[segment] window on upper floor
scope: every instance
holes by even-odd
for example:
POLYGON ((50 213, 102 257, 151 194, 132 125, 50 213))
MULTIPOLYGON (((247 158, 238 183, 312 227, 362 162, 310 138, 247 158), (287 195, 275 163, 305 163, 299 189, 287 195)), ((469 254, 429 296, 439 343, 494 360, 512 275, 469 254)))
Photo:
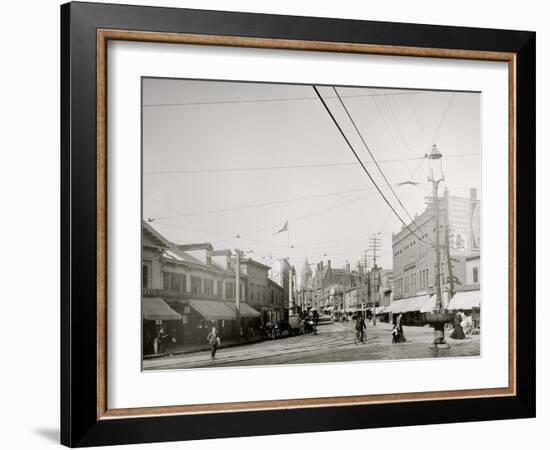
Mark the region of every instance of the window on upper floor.
POLYGON ((202 292, 202 278, 193 276, 191 276, 191 292, 194 294, 201 294, 202 292))
POLYGON ((152 281, 151 277, 152 273, 152 262, 150 261, 143 261, 142 270, 142 288, 146 289, 151 288, 152 281))
POLYGON ((214 280, 209 279, 205 279, 204 282, 204 293, 209 295, 213 295, 214 293, 214 280))
POLYGON ((186 291, 186 276, 183 274, 179 274, 168 272, 163 272, 163 289, 166 290, 180 292, 186 291))
POLYGON ((228 299, 234 299, 235 297, 235 283, 231 282, 226 282, 225 287, 225 298, 228 299))

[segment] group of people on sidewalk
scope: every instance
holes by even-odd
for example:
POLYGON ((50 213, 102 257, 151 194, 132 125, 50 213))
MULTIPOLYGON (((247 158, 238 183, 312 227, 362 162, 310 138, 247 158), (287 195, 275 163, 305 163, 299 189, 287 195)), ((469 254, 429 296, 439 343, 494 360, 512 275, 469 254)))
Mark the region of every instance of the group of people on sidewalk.
MULTIPOLYGON (((465 316, 463 311, 459 310, 455 316, 453 324, 454 328, 450 338, 459 340, 466 338, 466 334, 469 334, 471 327, 471 316, 465 316)), ((399 313, 395 318, 392 329, 392 344, 403 343, 407 342, 403 329, 403 314, 399 313)), ((361 340, 363 342, 365 338, 366 328, 366 323, 363 315, 359 313, 356 320, 356 324, 355 328, 358 336, 361 340)))

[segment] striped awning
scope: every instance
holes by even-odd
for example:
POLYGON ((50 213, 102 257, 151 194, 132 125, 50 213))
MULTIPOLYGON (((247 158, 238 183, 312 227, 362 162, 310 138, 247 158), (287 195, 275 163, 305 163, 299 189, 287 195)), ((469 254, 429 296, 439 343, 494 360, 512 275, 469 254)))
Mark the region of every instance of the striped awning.
POLYGON ((143 318, 147 320, 181 320, 182 316, 171 308, 162 298, 154 297, 144 297, 143 300, 143 318))

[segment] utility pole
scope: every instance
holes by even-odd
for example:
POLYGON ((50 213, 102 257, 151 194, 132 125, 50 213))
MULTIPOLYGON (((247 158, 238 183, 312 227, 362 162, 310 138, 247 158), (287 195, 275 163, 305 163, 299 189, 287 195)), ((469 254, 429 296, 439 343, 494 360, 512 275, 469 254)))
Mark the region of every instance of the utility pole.
POLYGON ((288 313, 290 314, 294 313, 294 301, 292 297, 292 267, 290 264, 290 257, 288 260, 288 313))
POLYGON ((235 299, 236 317, 237 335, 237 339, 240 340, 241 325, 240 308, 240 256, 241 252, 239 249, 235 249, 236 259, 236 274, 235 272, 236 278, 235 299))
POLYGON ((428 158, 431 164, 436 165, 436 162, 439 162, 439 173, 434 176, 434 168, 430 165, 428 181, 432 183, 432 191, 435 225, 434 239, 435 261, 435 275, 434 286, 436 298, 435 309, 433 313, 432 323, 434 330, 434 340, 431 348, 450 348, 445 339, 445 331, 444 333, 445 318, 442 313, 441 266, 441 262, 440 253, 441 249, 440 242, 440 213, 438 193, 439 183, 445 179, 442 169, 441 160, 442 156, 435 144, 434 144, 428 158))
POLYGON ((435 251, 435 279, 434 285, 436 292, 436 297, 435 310, 442 310, 441 272, 440 252, 440 218, 438 194, 438 187, 440 180, 431 179, 433 186, 433 197, 435 213, 435 231, 434 235, 435 245, 434 243, 435 251))
POLYGON ((365 250, 364 250, 363 254, 364 270, 365 276, 368 272, 369 268, 369 263, 368 252, 372 250, 370 248, 365 250))
POLYGON ((452 263, 450 251, 449 236, 449 224, 447 223, 445 228, 446 234, 446 254, 448 267, 449 285, 449 299, 452 298, 454 291, 454 278, 452 268, 452 263))
POLYGON ((376 264, 377 254, 380 249, 380 236, 379 238, 380 233, 376 233, 370 238, 369 239, 369 250, 371 250, 373 254, 373 266, 376 267, 376 264))

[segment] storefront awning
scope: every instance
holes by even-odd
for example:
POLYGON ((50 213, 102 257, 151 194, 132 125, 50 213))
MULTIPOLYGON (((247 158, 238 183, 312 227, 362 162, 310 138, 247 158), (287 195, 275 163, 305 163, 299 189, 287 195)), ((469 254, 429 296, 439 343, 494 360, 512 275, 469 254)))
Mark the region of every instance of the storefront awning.
POLYGON ((435 307, 436 299, 436 295, 432 295, 429 299, 423 306, 420 310, 421 313, 425 313, 434 311, 435 307))
POLYGON ((154 297, 144 297, 143 300, 143 318, 147 320, 181 320, 182 316, 171 308, 162 298, 154 297))
MULTIPOLYGON (((242 317, 251 318, 260 317, 260 313, 256 310, 246 303, 241 302, 239 305, 240 315, 242 317)), ((234 302, 225 302, 228 307, 232 311, 234 320, 236 317, 236 307, 234 302)))
POLYGON ((397 313, 404 312, 408 303, 409 299, 401 299, 403 300, 398 300, 394 301, 386 308, 385 313, 397 313))
POLYGON ((189 305, 197 312, 206 319, 211 320, 235 320, 235 314, 233 310, 226 304, 226 302, 214 300, 189 300, 189 305))
POLYGON ((425 307, 426 304, 430 302, 430 295, 420 295, 418 296, 412 297, 394 301, 384 310, 384 313, 403 313, 417 311, 422 311, 425 307))
POLYGON ((449 303, 448 309, 453 310, 457 310, 461 309, 465 310, 469 310, 473 308, 480 308, 481 299, 480 290, 474 290, 470 291, 457 292, 449 303))
POLYGON ((403 312, 406 312, 421 311, 421 310, 425 304, 429 301, 430 297, 429 295, 421 295, 419 296, 411 297, 407 305, 407 309, 403 312))

